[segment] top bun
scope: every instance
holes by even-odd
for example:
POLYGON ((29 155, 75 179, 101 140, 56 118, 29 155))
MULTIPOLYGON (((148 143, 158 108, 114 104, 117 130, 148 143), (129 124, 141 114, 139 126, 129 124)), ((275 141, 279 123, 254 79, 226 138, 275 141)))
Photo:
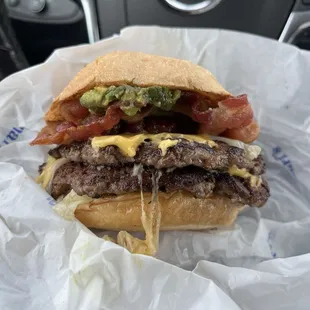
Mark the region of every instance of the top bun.
POLYGON ((218 101, 226 98, 231 95, 221 86, 213 75, 207 70, 188 61, 137 52, 115 51, 99 57, 94 61, 83 68, 54 101, 45 116, 45 121, 62 121, 63 119, 60 113, 60 105, 65 102, 78 98, 85 92, 97 86, 124 85, 124 84, 141 87, 154 86, 165 86, 174 89, 197 92, 206 97, 212 101, 218 101))

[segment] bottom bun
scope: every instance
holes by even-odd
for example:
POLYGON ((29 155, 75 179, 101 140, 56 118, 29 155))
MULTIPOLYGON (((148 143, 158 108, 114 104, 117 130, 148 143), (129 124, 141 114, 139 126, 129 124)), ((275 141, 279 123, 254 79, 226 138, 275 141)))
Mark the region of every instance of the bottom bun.
MULTIPOLYGON (((237 216, 239 211, 243 209, 243 205, 233 203, 229 198, 216 196, 207 198, 196 198, 187 192, 177 191, 179 192, 168 193, 158 192, 158 198, 161 208, 161 221, 160 230, 200 230, 218 227, 229 226, 233 223, 237 216)), ((144 231, 141 221, 142 208, 141 207, 141 198, 140 193, 130 193, 122 195, 95 199, 89 202, 78 205, 75 211, 75 217, 87 227, 118 231, 124 230, 129 231, 144 231)), ((150 204, 152 197, 151 193, 144 193, 144 204, 150 204)))

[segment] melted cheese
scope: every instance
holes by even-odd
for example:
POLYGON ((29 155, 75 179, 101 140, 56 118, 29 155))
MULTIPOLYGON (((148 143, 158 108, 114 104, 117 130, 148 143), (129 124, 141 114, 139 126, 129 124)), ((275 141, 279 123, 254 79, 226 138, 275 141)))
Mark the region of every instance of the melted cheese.
POLYGON ((106 136, 94 137, 91 142, 93 148, 102 148, 107 146, 114 145, 118 147, 125 156, 132 157, 136 156, 136 151, 139 145, 143 143, 146 140, 150 140, 158 145, 158 146, 162 151, 162 155, 166 154, 168 148, 175 145, 182 139, 189 141, 194 141, 199 143, 203 143, 208 144, 211 148, 217 145, 214 141, 210 140, 207 135, 189 135, 181 134, 163 133, 158 134, 148 134, 126 135, 118 135, 106 136))
POLYGON ((125 247, 131 252, 137 254, 141 254, 154 256, 158 250, 159 242, 159 235, 161 219, 161 207, 160 203, 158 199, 158 193, 159 187, 158 183, 162 173, 159 169, 156 173, 152 173, 152 199, 150 204, 145 204, 144 199, 142 174, 143 170, 142 166, 138 167, 140 168, 134 167, 134 172, 137 175, 140 187, 141 203, 141 221, 143 228, 145 232, 145 240, 140 239, 136 238, 127 232, 123 231, 119 232, 117 236, 117 243, 121 246, 125 247))
POLYGON ((244 168, 241 169, 239 168, 235 165, 233 165, 233 166, 229 168, 228 173, 232 176, 237 176, 243 178, 250 178, 250 183, 252 187, 257 187, 261 185, 262 180, 260 176, 257 176, 253 175, 250 173, 244 168))
POLYGON ((255 159, 259 156, 261 152, 261 148, 259 146, 255 145, 247 144, 241 141, 227 138, 219 136, 211 136, 210 138, 216 141, 222 141, 226 143, 231 146, 237 147, 243 149, 245 152, 245 157, 250 160, 254 160, 255 159))
POLYGON ((67 162, 68 162, 68 160, 64 158, 58 159, 53 158, 55 157, 49 156, 41 174, 38 178, 37 176, 36 182, 39 184, 49 193, 51 192, 51 183, 54 176, 56 170, 61 166, 67 162))
POLYGON ((167 152, 168 148, 169 148, 176 145, 180 140, 175 140, 167 139, 162 141, 158 144, 158 148, 161 149, 162 153, 162 156, 165 156, 167 152))
POLYGON ((37 176, 36 182, 42 186, 45 190, 48 186, 48 184, 52 177, 53 172, 53 168, 57 160, 54 158, 50 156, 49 156, 45 166, 40 176, 38 178, 37 176))

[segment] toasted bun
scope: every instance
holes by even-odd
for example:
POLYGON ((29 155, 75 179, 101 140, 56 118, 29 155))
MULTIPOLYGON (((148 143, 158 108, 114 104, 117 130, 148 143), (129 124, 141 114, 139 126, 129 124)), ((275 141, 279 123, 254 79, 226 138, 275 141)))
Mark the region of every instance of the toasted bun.
MULTIPOLYGON (((229 226, 233 223, 243 206, 232 203, 230 199, 223 197, 217 197, 201 199, 197 198, 186 192, 178 191, 179 192, 167 193, 159 192, 158 198, 161 208, 161 221, 160 230, 200 230, 218 227, 229 226)), ((80 204, 75 211, 75 217, 87 227, 118 231, 124 230, 129 231, 143 231, 141 220, 141 201, 139 193, 130 193, 110 198, 95 199, 89 203, 80 204)), ((144 193, 145 205, 151 201, 151 193, 144 193)))
POLYGON ((96 86, 120 85, 125 84, 145 87, 155 85, 177 89, 197 92, 207 97, 214 102, 228 97, 231 94, 225 90, 208 70, 184 60, 177 59, 135 52, 116 51, 98 58, 94 61, 83 68, 55 100, 48 111, 45 116, 45 121, 59 121, 63 120, 59 108, 62 103, 80 97, 84 92, 89 90, 96 86))

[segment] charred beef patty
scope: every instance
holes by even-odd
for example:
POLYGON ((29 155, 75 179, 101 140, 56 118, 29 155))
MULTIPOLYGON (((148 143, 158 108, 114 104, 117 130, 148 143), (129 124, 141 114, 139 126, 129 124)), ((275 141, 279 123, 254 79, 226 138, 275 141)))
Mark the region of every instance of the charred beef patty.
POLYGON ((117 146, 109 146, 98 149, 94 149, 89 142, 74 143, 70 145, 62 145, 49 151, 49 154, 55 158, 59 158, 63 157, 75 162, 81 162, 96 165, 102 165, 117 166, 121 164, 125 164, 134 163, 152 167, 157 169, 170 168, 178 168, 185 167, 190 165, 210 170, 216 170, 225 171, 230 167, 235 165, 239 168, 245 168, 251 173, 255 175, 263 174, 265 170, 265 165, 262 157, 260 156, 253 160, 246 158, 244 149, 231 146, 223 142, 216 141, 217 147, 211 147, 207 144, 192 142, 183 139, 182 141, 168 149, 164 157, 157 145, 151 142, 144 142, 137 150, 136 157, 127 157, 123 155, 117 146))
MULTIPOLYGON (((158 184, 160 191, 169 192, 180 190, 185 190, 192 193, 196 197, 203 198, 213 194, 230 197, 234 202, 260 207, 266 202, 269 196, 269 189, 267 184, 264 180, 258 187, 251 186, 249 180, 231 176, 227 173, 212 172, 196 167, 191 166, 171 171, 163 170, 158 184)), ((52 183, 52 195, 55 199, 62 195, 66 195, 72 188, 79 195, 87 195, 94 198, 102 197, 105 194, 121 194, 140 191, 140 185, 137 176, 133 175, 133 165, 116 167, 88 165, 83 163, 69 162, 56 171, 52 183)), ((142 173, 142 186, 144 192, 152 192, 152 175, 157 172, 155 168, 145 167, 142 173)))

